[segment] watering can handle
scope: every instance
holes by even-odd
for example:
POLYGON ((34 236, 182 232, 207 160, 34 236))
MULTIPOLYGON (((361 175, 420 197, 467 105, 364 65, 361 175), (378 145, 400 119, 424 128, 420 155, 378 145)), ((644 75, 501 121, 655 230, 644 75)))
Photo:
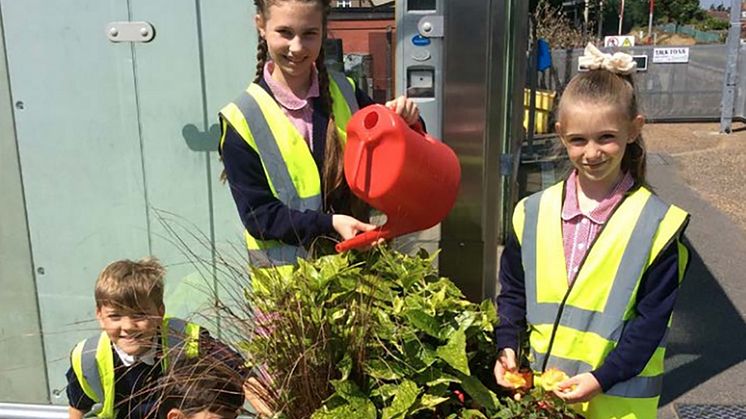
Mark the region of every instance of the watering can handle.
POLYGON ((411 128, 420 134, 424 136, 428 136, 424 129, 423 125, 422 120, 418 118, 418 119, 413 126, 412 124, 410 127, 411 128))
POLYGON ((374 230, 359 234, 352 238, 339 243, 335 246, 335 250, 339 253, 349 250, 362 247, 373 244, 377 240, 380 238, 389 239, 390 232, 380 227, 374 230))

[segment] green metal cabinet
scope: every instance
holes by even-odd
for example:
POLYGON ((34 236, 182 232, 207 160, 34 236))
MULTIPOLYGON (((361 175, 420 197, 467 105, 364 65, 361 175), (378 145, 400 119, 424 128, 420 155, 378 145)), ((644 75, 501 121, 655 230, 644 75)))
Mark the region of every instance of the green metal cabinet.
MULTIPOLYGON (((17 148, 17 158, 4 153, 3 160, 16 158, 19 169, 8 174, 4 181, 23 191, 0 205, 5 218, 7 208, 25 208, 25 225, 21 222, 9 227, 30 242, 20 257, 29 261, 0 282, 27 284, 2 312, 2 348, 13 348, 13 341, 32 334, 43 349, 32 355, 0 352, 0 371, 25 370, 13 377, 15 389, 0 386, 0 401, 65 403, 64 389, 69 350, 77 341, 98 332, 92 289, 99 270, 112 260, 156 255, 168 268, 166 302, 168 314, 183 316, 209 308, 218 279, 211 264, 215 252, 242 250, 241 228, 229 191, 218 179, 222 168, 216 150, 218 138, 217 111, 247 86, 253 76, 256 41, 250 0, 193 1, 179 0, 0 0, 0 12, 7 65, 0 73, 9 83, 0 83, 1 117, 2 150, 17 148), (148 22, 155 30, 155 37, 149 43, 109 41, 106 29, 111 22, 148 22), (37 323, 13 325, 13 315, 32 306, 37 323), (39 377, 45 377, 48 389, 38 390, 39 377), (189 262, 196 258, 205 261, 196 266, 189 262)), ((14 244, 5 238, 0 240, 0 265, 4 265, 14 244)))

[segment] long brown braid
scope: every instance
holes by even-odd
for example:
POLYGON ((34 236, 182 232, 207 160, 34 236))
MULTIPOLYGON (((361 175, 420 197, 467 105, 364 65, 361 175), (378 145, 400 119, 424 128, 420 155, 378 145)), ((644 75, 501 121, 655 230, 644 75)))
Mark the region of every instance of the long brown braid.
MULTIPOLYGON (((349 192, 349 188, 344 179, 343 166, 343 148, 337 132, 335 118, 333 112, 333 100, 330 93, 330 80, 324 60, 325 53, 323 44, 315 63, 318 74, 319 90, 319 98, 318 103, 323 114, 328 116, 324 154, 324 163, 321 173, 322 192, 324 209, 336 213, 343 213, 350 214, 364 221, 368 218, 366 205, 349 192)), ((257 13, 267 19, 270 5, 285 1, 295 1, 305 3, 317 3, 322 9, 322 39, 326 39, 328 16, 331 9, 331 0, 254 0, 257 13)), ((256 73, 254 81, 258 82, 263 76, 264 67, 268 57, 268 47, 265 39, 258 35, 256 73)))
POLYGON ((263 75, 263 71, 265 64, 267 60, 268 52, 267 40, 258 35, 257 52, 256 58, 257 62, 256 67, 256 72, 254 80, 254 83, 258 83, 261 79, 263 75))

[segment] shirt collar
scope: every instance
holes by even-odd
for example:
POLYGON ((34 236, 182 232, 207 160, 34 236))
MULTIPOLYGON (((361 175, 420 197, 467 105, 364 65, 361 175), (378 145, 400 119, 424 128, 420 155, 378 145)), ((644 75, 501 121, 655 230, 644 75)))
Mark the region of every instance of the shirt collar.
POLYGON ((264 79, 276 100, 285 108, 289 110, 300 110, 307 106, 309 99, 319 96, 319 87, 317 71, 314 65, 312 66, 311 75, 311 84, 304 98, 297 97, 289 88, 275 81, 271 76, 275 68, 274 61, 269 61, 264 65, 263 75, 264 79))
POLYGON ((561 216, 564 221, 568 221, 580 215, 586 216, 592 221, 597 224, 603 224, 607 221, 616 205, 621 201, 624 195, 634 184, 634 180, 629 172, 626 172, 623 177, 606 197, 588 214, 584 214, 580 209, 577 196, 577 171, 573 170, 566 182, 565 191, 565 199, 561 216))
POLYGON ((157 350, 155 344, 146 352, 142 355, 138 356, 128 354, 116 345, 113 345, 115 351, 125 366, 129 367, 133 365, 137 362, 142 362, 150 366, 155 365, 156 361, 157 350))

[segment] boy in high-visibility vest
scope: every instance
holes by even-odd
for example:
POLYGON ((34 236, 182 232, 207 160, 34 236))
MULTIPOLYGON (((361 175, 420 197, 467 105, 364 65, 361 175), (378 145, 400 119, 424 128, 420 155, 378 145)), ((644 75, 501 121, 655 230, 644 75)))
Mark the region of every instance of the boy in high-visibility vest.
POLYGON ((68 383, 69 418, 78 419, 89 413, 107 419, 144 418, 154 414, 157 400, 157 382, 167 369, 169 364, 180 358, 193 358, 201 352, 232 352, 228 347, 212 338, 206 330, 195 324, 177 318, 164 318, 163 289, 164 269, 156 259, 148 258, 138 261, 122 260, 113 262, 104 268, 97 279, 95 288, 96 316, 102 330, 100 334, 77 344, 71 354, 71 366, 66 375, 68 383))

